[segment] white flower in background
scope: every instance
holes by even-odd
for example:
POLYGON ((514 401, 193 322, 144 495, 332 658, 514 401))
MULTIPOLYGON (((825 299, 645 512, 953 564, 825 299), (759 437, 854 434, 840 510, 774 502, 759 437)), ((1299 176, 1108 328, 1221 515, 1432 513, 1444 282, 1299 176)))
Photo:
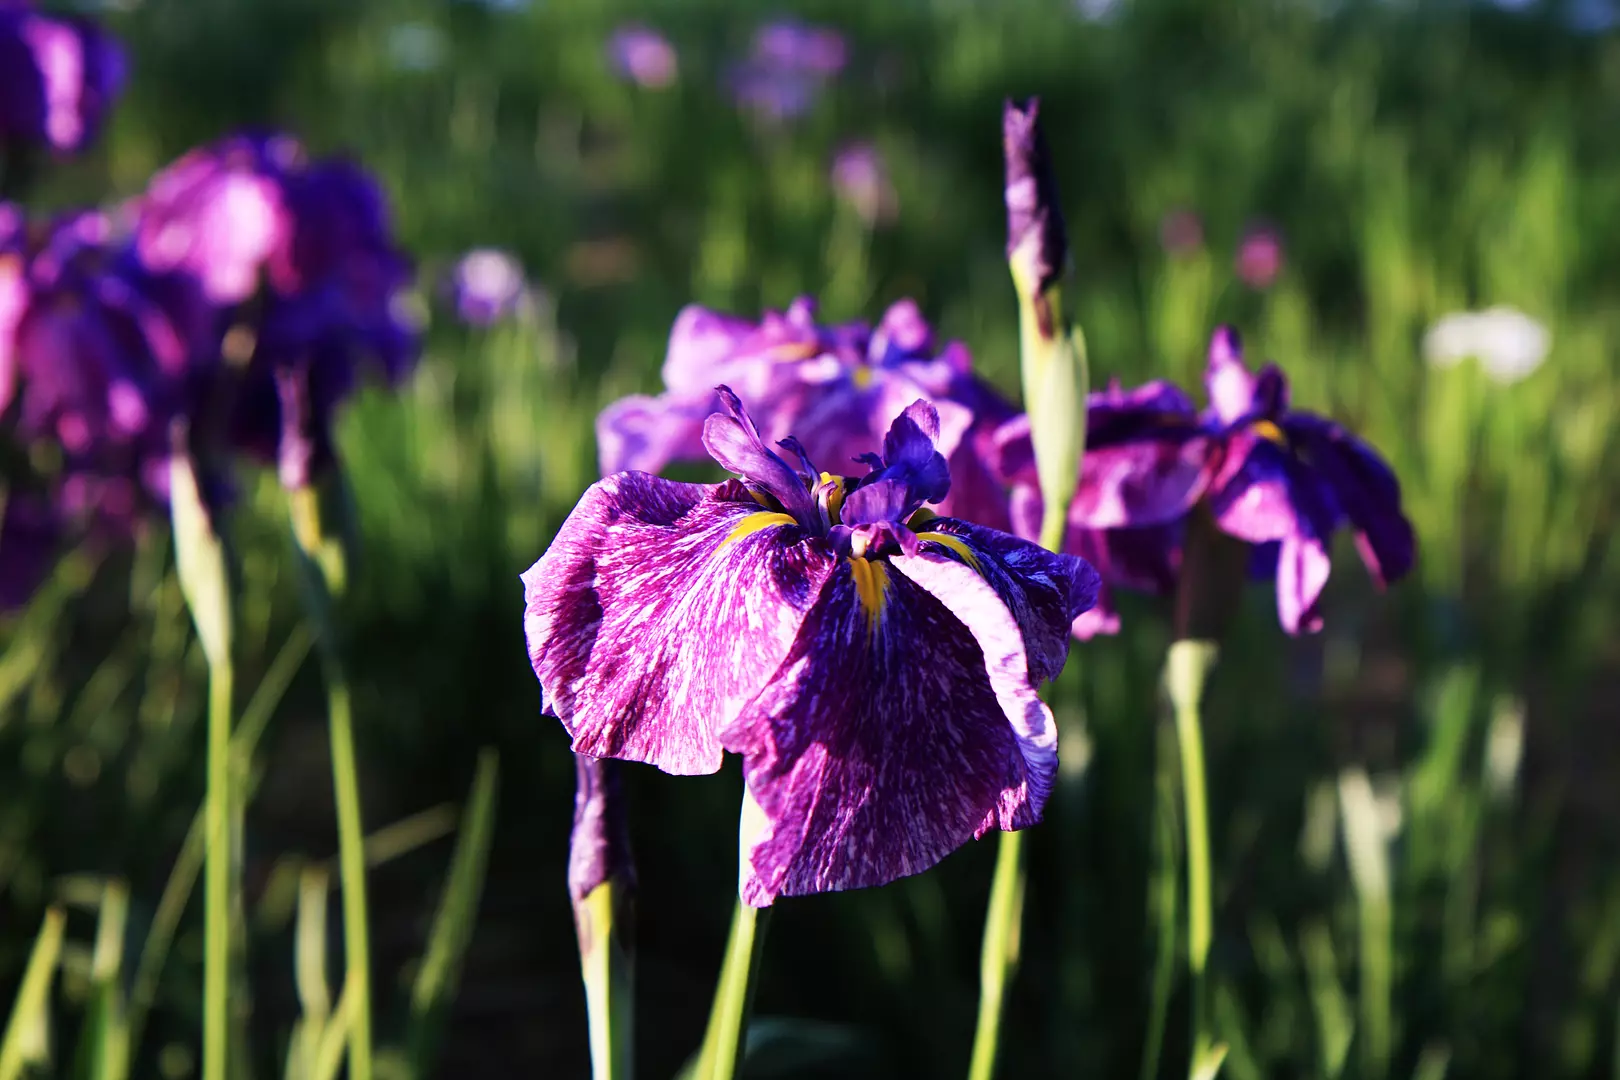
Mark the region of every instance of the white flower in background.
POLYGON ((1480 312, 1460 312, 1447 315, 1435 323, 1425 337, 1424 354, 1429 363, 1438 367, 1451 367, 1470 357, 1476 358, 1489 376, 1498 383, 1509 384, 1525 378, 1542 364, 1550 346, 1550 333, 1541 323, 1515 308, 1496 306, 1480 312))

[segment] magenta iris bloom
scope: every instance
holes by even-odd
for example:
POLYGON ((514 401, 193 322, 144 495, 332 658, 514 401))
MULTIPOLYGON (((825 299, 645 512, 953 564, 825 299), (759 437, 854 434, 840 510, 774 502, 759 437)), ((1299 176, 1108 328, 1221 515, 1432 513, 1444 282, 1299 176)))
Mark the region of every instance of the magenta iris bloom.
POLYGON ((844 38, 838 32, 791 19, 780 19, 763 25, 756 33, 748 60, 733 73, 732 90, 739 106, 767 120, 780 122, 794 119, 812 110, 825 84, 841 72, 849 58, 844 38))
POLYGON ((125 81, 125 60, 121 48, 91 22, 81 18, 46 15, 21 0, 0 0, 0 144, 43 145, 61 153, 78 150, 93 138, 125 81))
MULTIPOLYGON (((1089 401, 1087 453, 1071 516, 1066 548, 1095 562, 1107 585, 1157 593, 1173 592, 1179 577, 1189 512, 1202 503, 1221 530, 1252 545, 1255 574, 1275 579, 1279 621, 1290 634, 1319 629, 1318 603, 1329 575, 1331 538, 1337 527, 1350 526, 1372 578, 1381 586, 1407 574, 1416 556, 1413 530, 1401 510, 1399 485, 1392 471, 1374 450, 1332 420, 1290 408, 1286 377, 1272 364, 1256 375, 1245 366, 1237 333, 1223 326, 1213 337, 1205 379, 1210 405, 1201 416, 1185 393, 1161 381, 1128 392, 1114 386, 1089 401)), ((1026 421, 1017 417, 997 432, 995 468, 1015 485, 1012 506, 1016 530, 1028 536, 1039 526, 1040 506, 1026 421)), ((1105 591, 1099 606, 1074 625, 1079 636, 1117 630, 1117 619, 1105 591)))
POLYGON ((1018 829, 1038 820, 1056 771, 1056 730, 1035 686, 1063 668, 1071 622, 1095 600, 1096 572, 1084 561, 966 521, 918 514, 950 492, 951 473, 936 444, 941 418, 925 400, 898 415, 860 479, 821 474, 795 439, 772 451, 732 391, 719 388, 725 411, 707 419, 702 441, 715 461, 741 478, 714 485, 679 483, 637 472, 612 474, 589 488, 544 556, 524 575, 527 646, 548 707, 571 734, 575 753, 645 762, 677 775, 716 772, 726 751, 743 754, 747 788, 763 812, 760 830, 748 837, 743 899, 759 907, 783 896, 879 885, 923 870, 988 829, 1018 829))
POLYGON ((373 178, 345 159, 310 161, 299 144, 288 136, 236 136, 186 155, 154 178, 139 205, 138 248, 148 266, 189 270, 216 303, 237 307, 229 316, 245 334, 237 338, 249 355, 237 406, 234 437, 252 455, 277 463, 285 486, 298 487, 331 461, 330 427, 336 408, 369 372, 395 384, 410 370, 419 350, 419 333, 401 301, 414 271, 393 238, 383 194, 373 178))
POLYGON ((1008 524, 1005 493, 983 460, 997 427, 1016 411, 992 387, 974 375, 966 347, 953 341, 941 348, 913 300, 892 304, 875 329, 862 321, 829 327, 816 323, 814 301, 801 296, 784 312, 768 311, 758 323, 692 305, 682 311, 674 324, 663 370, 666 392, 658 397, 634 395, 611 404, 598 418, 597 431, 603 475, 627 469, 658 473, 671 464, 708 461, 702 437, 706 420, 718 405, 713 387, 720 382, 734 387, 745 405, 757 415, 768 440, 797 433, 811 457, 836 469, 879 449, 891 422, 919 397, 931 403, 939 417, 938 449, 950 460, 954 486, 942 512, 1005 530, 1008 524))
POLYGON ((675 49, 668 40, 656 31, 642 24, 629 24, 615 31, 608 44, 608 59, 614 70, 622 77, 646 89, 658 90, 666 88, 673 84, 678 74, 678 57, 675 49))
POLYGON ((0 414, 14 404, 17 433, 24 442, 48 441, 58 447, 66 478, 60 490, 74 511, 92 512, 100 518, 134 516, 141 498, 166 499, 171 423, 193 416, 216 363, 219 340, 214 312, 191 276, 149 270, 128 246, 111 241, 109 223, 99 214, 82 214, 62 220, 38 244, 28 245, 19 235, 0 258, 0 414))

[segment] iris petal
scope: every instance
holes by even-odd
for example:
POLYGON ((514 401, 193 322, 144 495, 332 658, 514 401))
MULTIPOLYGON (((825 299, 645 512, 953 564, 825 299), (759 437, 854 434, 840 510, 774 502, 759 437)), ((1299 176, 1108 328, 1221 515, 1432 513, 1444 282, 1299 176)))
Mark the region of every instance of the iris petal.
POLYGON ((701 460, 705 455, 702 439, 705 420, 714 411, 715 397, 711 387, 697 393, 662 395, 658 397, 634 395, 616 401, 603 410, 596 423, 600 470, 603 475, 629 470, 658 473, 675 461, 701 460))
POLYGON ((729 471, 759 486, 776 498, 787 512, 806 525, 816 519, 817 513, 809 488, 803 478, 766 446, 757 428, 737 397, 728 387, 717 387, 720 398, 730 415, 712 414, 704 423, 703 442, 711 457, 729 471))
POLYGON ((801 623, 834 564, 821 545, 806 539, 796 525, 775 523, 726 541, 760 508, 735 481, 715 487, 671 482, 639 473, 624 473, 604 479, 590 488, 542 558, 524 574, 528 649, 549 710, 562 719, 579 753, 647 762, 674 774, 708 773, 720 768, 722 750, 716 732, 762 689, 794 642, 801 623))
POLYGON ((846 563, 828 580, 778 673, 754 701, 719 732, 727 748, 744 754, 747 785, 763 813, 763 824, 749 839, 749 869, 742 886, 745 901, 760 907, 780 896, 875 886, 927 869, 962 844, 992 827, 1017 828, 1036 822, 1053 782, 1056 734, 1050 713, 1032 687, 1019 624, 992 588, 969 567, 941 554, 891 559, 881 614, 874 624, 860 599, 857 577, 846 563))
POLYGON ((1380 585, 1401 578, 1410 570, 1415 558, 1415 537, 1411 524, 1402 513, 1399 484, 1392 470, 1369 446, 1337 424, 1317 416, 1301 413, 1290 415, 1284 422, 1285 431, 1335 494, 1336 500, 1354 527, 1364 561, 1380 585))

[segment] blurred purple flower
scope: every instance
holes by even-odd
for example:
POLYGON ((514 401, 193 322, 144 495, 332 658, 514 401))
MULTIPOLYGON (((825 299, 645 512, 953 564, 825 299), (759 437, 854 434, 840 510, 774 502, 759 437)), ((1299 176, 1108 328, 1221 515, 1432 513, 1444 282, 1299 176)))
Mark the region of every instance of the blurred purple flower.
POLYGON ((95 135, 126 79, 123 50, 88 19, 41 14, 23 0, 0 0, 0 143, 43 144, 61 153, 79 150, 95 135))
POLYGON ((610 64, 619 75, 645 89, 665 89, 674 83, 678 75, 678 56, 672 44, 658 32, 642 24, 632 23, 621 27, 610 38, 607 51, 610 64))
POLYGON ((826 83, 839 74, 847 63, 848 51, 843 36, 834 30, 814 26, 792 19, 779 19, 764 25, 756 32, 748 58, 732 75, 732 90, 739 106, 769 121, 782 122, 809 113, 826 83))
POLYGON ((108 220, 99 214, 81 214, 61 220, 31 243, 23 239, 0 240, 0 414, 14 406, 15 432, 23 442, 56 445, 62 471, 55 481, 58 506, 65 514, 116 529, 128 528, 143 511, 166 502, 172 424, 201 422, 200 406, 217 366, 220 326, 196 279, 184 273, 154 271, 142 263, 130 245, 113 240, 108 220))
POLYGON ((284 485, 299 488, 331 461, 330 426, 335 410, 369 370, 396 384, 413 366, 419 347, 419 331, 401 299, 413 275, 411 263, 394 242, 383 195, 373 178, 343 158, 310 162, 296 140, 283 135, 233 137, 190 153, 156 176, 139 204, 138 249, 148 265, 161 269, 182 268, 197 276, 215 302, 234 305, 235 341, 246 363, 236 404, 234 438, 249 453, 278 465, 284 485))
POLYGON ((1203 224, 1199 216, 1191 210, 1177 209, 1165 214, 1160 223, 1159 236, 1162 249, 1173 256, 1192 254, 1202 247, 1204 240, 1203 224))
MULTIPOLYGON (((1329 575, 1331 536, 1341 525, 1353 529, 1364 562, 1379 586, 1405 576, 1415 559, 1415 535, 1401 508, 1399 485, 1392 471, 1373 449, 1331 420, 1290 408, 1287 380, 1273 364, 1254 375, 1244 364, 1237 333, 1222 326, 1213 337, 1205 379, 1210 406, 1201 416, 1180 389, 1158 381, 1128 392, 1114 386, 1090 399, 1085 465, 1071 510, 1067 549, 1095 562, 1108 585, 1161 593, 1172 592, 1180 575, 1188 514, 1201 503, 1221 531, 1251 545, 1253 573, 1275 579, 1279 621, 1289 634, 1319 629, 1318 602, 1329 575)), ((1014 486, 1012 513, 1016 532, 1032 536, 1038 530, 1041 506, 1025 418, 1006 422, 996 436, 995 469, 1014 486)), ((1074 627, 1082 637, 1118 627, 1104 594, 1096 614, 1074 627)))
POLYGON ((547 706, 571 734, 575 752, 649 763, 675 775, 713 773, 727 752, 741 753, 747 790, 762 813, 743 839, 747 860, 740 894, 749 905, 768 906, 778 897, 877 886, 927 869, 969 840, 997 828, 1011 831, 1038 822, 1056 773, 1056 729, 1035 688, 1062 671, 1071 621, 1093 602, 1097 574, 1083 561, 968 522, 917 514, 949 492, 953 479, 936 444, 940 418, 926 401, 916 401, 897 416, 857 479, 819 472, 801 444, 790 438, 771 450, 734 394, 718 388, 725 413, 707 417, 702 440, 715 461, 742 479, 712 485, 684 484, 633 472, 611 475, 589 488, 543 557, 524 574, 526 639, 547 706))
POLYGON ((480 248, 468 252, 456 264, 451 274, 450 287, 458 311, 463 321, 480 326, 488 326, 507 318, 519 310, 528 295, 528 289, 521 264, 510 253, 490 248, 480 248))
POLYGON ((893 219, 898 212, 898 199, 880 152, 869 142, 859 141, 845 144, 835 155, 830 172, 832 185, 837 194, 869 227, 893 219))
POLYGON ((1281 273, 1284 261, 1284 249, 1281 234, 1270 226, 1257 226, 1248 230, 1240 241, 1234 265, 1238 277, 1253 288, 1262 290, 1269 287, 1281 273))
POLYGON ((767 439, 780 439, 797 431, 811 457, 838 467, 880 449, 884 433, 908 404, 921 398, 936 408, 940 427, 936 445, 950 460, 954 487, 943 511, 996 528, 1008 525, 1006 495, 983 458, 996 428, 1016 410, 973 372, 967 348, 957 341, 938 347, 932 330, 913 301, 903 299, 890 307, 875 329, 862 321, 829 327, 816 323, 814 300, 801 296, 784 312, 768 311, 758 323, 693 305, 681 311, 674 325, 663 370, 666 392, 659 396, 634 395, 613 403, 598 417, 597 430, 602 474, 629 469, 657 473, 672 463, 706 461, 702 435, 706 418, 718 407, 713 387, 722 381, 734 387, 746 406, 758 411, 767 439))

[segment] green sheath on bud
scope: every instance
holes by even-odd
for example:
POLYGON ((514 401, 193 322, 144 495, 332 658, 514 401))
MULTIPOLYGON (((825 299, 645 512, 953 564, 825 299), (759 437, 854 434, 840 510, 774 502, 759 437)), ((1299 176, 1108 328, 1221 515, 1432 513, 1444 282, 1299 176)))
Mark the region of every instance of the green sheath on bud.
POLYGON ((1040 542, 1053 551, 1062 549, 1067 513, 1079 479, 1085 440, 1088 375, 1084 338, 1078 328, 1070 326, 1062 308, 1060 282, 1068 260, 1067 242, 1048 150, 1038 123, 1038 101, 1033 99, 1021 107, 1009 101, 1004 110, 1005 196, 1008 218, 1007 255, 1020 306, 1022 390, 1030 425, 1044 510, 1040 542))

